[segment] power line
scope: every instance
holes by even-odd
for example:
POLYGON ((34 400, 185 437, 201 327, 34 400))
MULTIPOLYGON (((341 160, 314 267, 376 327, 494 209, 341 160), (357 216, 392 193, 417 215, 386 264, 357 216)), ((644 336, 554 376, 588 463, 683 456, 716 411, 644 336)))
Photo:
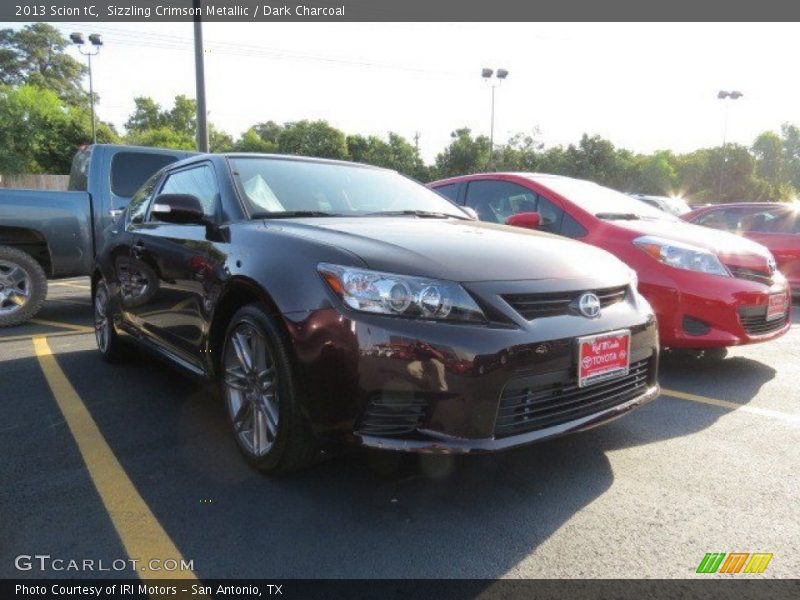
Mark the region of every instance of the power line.
MULTIPOLYGON (((334 57, 292 51, 250 44, 221 41, 205 38, 205 46, 213 53, 240 56, 270 58, 287 60, 321 62, 337 65, 391 70, 438 76, 465 78, 464 73, 419 68, 396 64, 334 57)), ((143 47, 151 47, 192 52, 192 38, 176 35, 145 32, 133 32, 98 24, 92 26, 116 45, 143 47)), ((80 27, 80 23, 63 23, 62 33, 64 33, 63 27, 80 27)))

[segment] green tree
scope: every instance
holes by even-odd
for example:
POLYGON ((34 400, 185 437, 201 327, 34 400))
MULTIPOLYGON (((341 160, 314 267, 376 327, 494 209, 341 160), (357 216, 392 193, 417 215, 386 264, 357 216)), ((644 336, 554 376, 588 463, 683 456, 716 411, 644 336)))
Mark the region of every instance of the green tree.
POLYGON ((392 169, 419 180, 425 180, 429 177, 429 173, 420 156, 417 148, 402 136, 391 131, 388 135, 388 142, 376 136, 365 137, 360 135, 352 135, 347 137, 347 145, 349 158, 354 161, 392 169))
POLYGON ((513 171, 532 172, 538 170, 541 160, 540 153, 543 148, 543 144, 537 140, 538 131, 531 133, 519 133, 512 136, 506 144, 497 147, 494 152, 496 169, 502 171, 513 171))
POLYGON ((127 144, 151 147, 158 147, 189 150, 196 150, 196 141, 194 137, 185 132, 179 132, 167 126, 152 128, 129 132, 124 139, 127 144))
POLYGON ((134 98, 134 111, 125 123, 125 128, 130 132, 139 132, 150 129, 156 129, 166 125, 164 121, 161 106, 149 97, 139 96, 134 98))
POLYGON ((213 124, 209 124, 208 132, 209 140, 209 148, 210 152, 218 153, 231 152, 234 148, 234 140, 230 135, 223 131, 216 128, 213 124))
POLYGON ((286 123, 278 135, 278 146, 281 153, 323 158, 344 159, 348 157, 348 152, 345 134, 324 121, 313 121, 303 120, 298 122, 286 123))
POLYGON ((451 133, 451 144, 436 156, 435 165, 436 178, 442 178, 478 172, 488 169, 490 154, 490 139, 483 134, 473 138, 470 128, 461 128, 451 133))
POLYGON ((69 42, 54 27, 45 23, 34 23, 16 31, 8 28, 0 30, 0 84, 9 85, 30 84, 53 92, 69 106, 84 106, 88 104, 88 96, 80 84, 87 68, 65 52, 69 42))
POLYGON ((591 180, 597 183, 618 189, 625 188, 628 182, 631 165, 633 161, 632 154, 626 150, 617 150, 611 142, 597 135, 590 136, 584 133, 578 145, 570 144, 565 153, 566 165, 569 172, 564 174, 591 180))
POLYGON ((651 155, 638 155, 634 157, 631 166, 631 178, 627 187, 628 191, 654 195, 670 195, 678 193, 680 189, 676 167, 676 156, 670 151, 658 151, 651 155))
POLYGON ((755 175, 770 186, 770 196, 776 199, 786 197, 791 194, 790 165, 783 139, 775 132, 767 131, 757 137, 752 146, 752 152, 755 158, 755 175))
MULTIPOLYGON (((142 96, 134 98, 134 110, 126 122, 127 134, 124 141, 131 144, 156 147, 166 147, 180 149, 196 149, 196 117, 197 101, 184 95, 179 95, 174 98, 173 107, 164 108, 149 97, 142 96)), ((218 129, 211 122, 208 127, 210 152, 226 152, 234 149, 234 141, 230 135, 218 129)))
POLYGON ((234 150, 238 152, 274 153, 278 151, 279 143, 279 137, 283 127, 272 121, 256 124, 245 131, 239 139, 234 143, 234 150))
MULTIPOLYGON (((68 172, 73 154, 80 146, 91 142, 91 126, 90 115, 85 108, 66 105, 52 90, 44 90, 31 85, 23 85, 18 87, 0 86, 0 172, 9 174, 22 173, 40 173, 63 174, 68 172)), ((98 142, 105 143, 117 141, 116 132, 107 124, 99 122, 97 133, 98 142)))

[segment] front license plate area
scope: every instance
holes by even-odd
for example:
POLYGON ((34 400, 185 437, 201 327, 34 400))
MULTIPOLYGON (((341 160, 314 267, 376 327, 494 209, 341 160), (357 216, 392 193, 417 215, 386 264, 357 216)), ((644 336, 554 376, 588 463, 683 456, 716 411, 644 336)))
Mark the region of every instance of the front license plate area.
POLYGON ((630 330, 620 330, 601 334, 578 338, 578 386, 582 387, 628 375, 630 368, 630 330))
POLYGON ((773 294, 769 296, 766 318, 766 321, 772 321, 783 317, 787 310, 787 296, 783 293, 778 294, 773 294))

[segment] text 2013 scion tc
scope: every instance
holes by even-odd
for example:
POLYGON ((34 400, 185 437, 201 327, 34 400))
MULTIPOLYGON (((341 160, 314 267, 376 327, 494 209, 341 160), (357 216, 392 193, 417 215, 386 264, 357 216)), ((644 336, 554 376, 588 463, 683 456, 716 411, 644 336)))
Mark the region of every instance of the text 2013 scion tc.
POLYGON ((107 359, 119 358, 128 339, 150 348, 184 369, 207 378, 218 378, 238 446, 253 466, 278 473, 308 464, 326 443, 348 440, 372 447, 412 451, 465 452, 503 449, 592 426, 620 415, 655 397, 658 345, 654 315, 637 290, 632 270, 603 250, 543 233, 478 222, 430 190, 392 171, 348 163, 259 155, 201 155, 165 167, 140 189, 108 237, 92 280, 98 348, 107 359))

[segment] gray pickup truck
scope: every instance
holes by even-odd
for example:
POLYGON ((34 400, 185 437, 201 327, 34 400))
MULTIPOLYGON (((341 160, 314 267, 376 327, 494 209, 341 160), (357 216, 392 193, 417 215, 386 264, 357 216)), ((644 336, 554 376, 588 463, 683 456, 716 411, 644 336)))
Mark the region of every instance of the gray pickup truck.
POLYGON ((189 156, 191 152, 176 150, 114 145, 93 145, 80 149, 73 159, 67 191, 0 189, 0 327, 20 324, 33 317, 43 305, 47 291, 47 280, 91 274, 96 250, 102 246, 104 230, 121 214, 133 195, 149 176, 165 165, 189 156))

